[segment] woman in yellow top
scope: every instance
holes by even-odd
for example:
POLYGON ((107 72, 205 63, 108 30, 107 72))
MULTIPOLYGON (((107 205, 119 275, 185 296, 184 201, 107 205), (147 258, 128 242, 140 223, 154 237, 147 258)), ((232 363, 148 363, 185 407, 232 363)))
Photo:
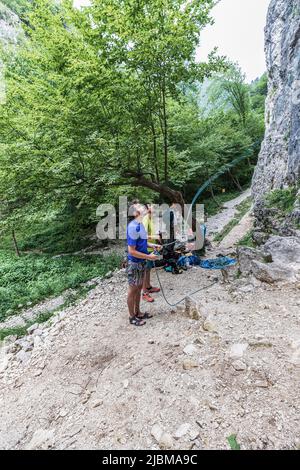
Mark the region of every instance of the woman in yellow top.
MULTIPOLYGON (((142 297, 144 301, 150 302, 154 302, 154 298, 150 294, 159 292, 160 290, 159 288, 151 286, 151 270, 153 266, 153 262, 146 262, 146 266, 145 273, 143 283, 143 290, 142 297)), ((147 213, 143 219, 143 224, 147 232, 148 236, 148 243, 152 244, 157 247, 158 247, 157 243, 159 239, 159 235, 155 235, 155 229, 153 220, 152 216, 153 212, 151 205, 145 205, 147 209, 147 213)), ((155 248, 150 246, 148 249, 149 252, 153 252, 155 248)))

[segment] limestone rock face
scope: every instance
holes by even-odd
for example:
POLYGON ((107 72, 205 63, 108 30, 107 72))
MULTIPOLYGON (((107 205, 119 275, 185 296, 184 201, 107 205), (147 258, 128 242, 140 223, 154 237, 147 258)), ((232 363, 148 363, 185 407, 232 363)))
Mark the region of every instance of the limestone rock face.
POLYGON ((266 133, 253 179, 252 186, 252 194, 256 201, 262 198, 266 192, 276 188, 281 189, 288 185, 293 185, 299 182, 300 170, 300 0, 271 0, 268 12, 265 34, 265 48, 267 61, 268 79, 268 94, 266 106, 266 133))
POLYGON ((0 43, 16 43, 17 41, 18 31, 20 27, 20 21, 18 17, 4 5, 2 4, 1 0, 0 1, 0 43))
MULTIPOLYGON (((17 44, 20 27, 20 23, 19 18, 4 5, 2 4, 1 0, 0 1, 0 46, 5 45, 4 46, 17 44)), ((0 104, 5 102, 5 94, 6 94, 4 78, 4 71, 2 63, 0 59, 0 104)))

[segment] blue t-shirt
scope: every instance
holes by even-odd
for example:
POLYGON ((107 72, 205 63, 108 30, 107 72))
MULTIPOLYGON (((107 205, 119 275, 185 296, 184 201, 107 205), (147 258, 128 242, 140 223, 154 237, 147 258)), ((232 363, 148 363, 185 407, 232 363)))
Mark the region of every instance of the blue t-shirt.
MULTIPOLYGON (((127 246, 133 246, 139 252, 143 253, 148 254, 148 236, 145 228, 143 224, 135 220, 134 220, 128 224, 127 229, 127 246)), ((128 260, 135 262, 141 262, 145 260, 138 258, 133 256, 128 253, 128 260)))

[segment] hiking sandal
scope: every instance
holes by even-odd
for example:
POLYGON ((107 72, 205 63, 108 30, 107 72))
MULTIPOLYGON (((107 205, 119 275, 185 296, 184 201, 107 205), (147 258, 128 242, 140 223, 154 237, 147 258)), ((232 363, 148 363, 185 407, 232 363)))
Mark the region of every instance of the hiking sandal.
POLYGON ((146 312, 143 314, 142 315, 142 316, 137 315, 136 318, 140 319, 138 320, 143 320, 153 318, 153 315, 150 314, 146 312))
POLYGON ((143 322, 143 318, 140 318, 136 316, 132 317, 129 317, 129 323, 135 326, 143 326, 147 323, 144 321, 143 322))

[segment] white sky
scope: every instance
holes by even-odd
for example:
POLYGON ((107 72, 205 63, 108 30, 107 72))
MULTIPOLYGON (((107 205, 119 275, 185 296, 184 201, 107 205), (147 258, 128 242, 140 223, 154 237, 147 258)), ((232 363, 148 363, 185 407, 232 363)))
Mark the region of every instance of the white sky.
POLYGON ((207 54, 217 46, 219 54, 227 56, 231 60, 239 63, 249 82, 263 74, 266 68, 264 49, 264 29, 266 22, 267 9, 271 0, 221 0, 212 11, 212 15, 215 21, 215 24, 204 29, 201 35, 201 45, 197 54, 197 59, 204 60, 207 58, 207 54))
MULTIPOLYGON (((212 15, 215 20, 215 25, 206 27, 201 34, 201 45, 197 53, 198 60, 206 60, 208 53, 217 45, 219 54, 227 56, 231 60, 239 63, 249 82, 263 74, 266 68, 265 62, 264 45, 264 29, 266 21, 267 10, 270 0, 221 0, 212 11, 212 15)), ((90 0, 74 0, 74 4, 77 6, 87 5, 90 0)))

